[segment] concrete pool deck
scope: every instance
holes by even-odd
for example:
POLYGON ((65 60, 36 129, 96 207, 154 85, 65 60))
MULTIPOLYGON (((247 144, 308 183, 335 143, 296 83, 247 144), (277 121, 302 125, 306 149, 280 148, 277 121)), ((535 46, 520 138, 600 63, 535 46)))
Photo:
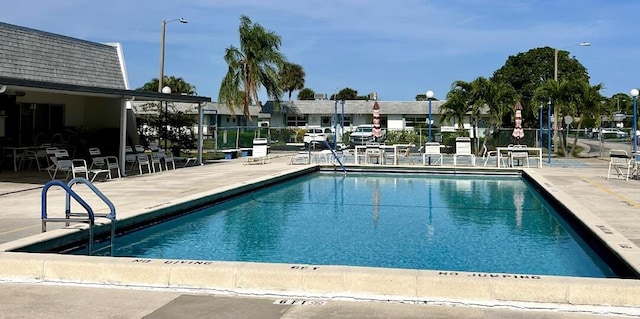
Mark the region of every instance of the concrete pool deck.
MULTIPOLYGON (((39 309, 38 300, 28 296, 39 295, 76 294, 78 298, 55 305, 53 299, 44 303, 54 309, 81 314, 86 305, 128 294, 132 300, 153 300, 131 309, 131 313, 91 313, 105 317, 139 317, 151 314, 150 318, 170 318, 172 311, 207 298, 194 312, 215 305, 224 311, 226 304, 236 310, 237 303, 262 305, 274 313, 274 318, 320 318, 325 317, 356 318, 368 316, 372 308, 379 309, 379 318, 391 317, 380 315, 392 311, 393 317, 428 318, 431 312, 435 318, 473 317, 484 318, 538 318, 537 311, 545 310, 544 317, 553 318, 556 314, 572 318, 597 314, 640 316, 640 280, 600 279, 544 276, 537 278, 515 274, 482 274, 353 267, 211 262, 206 264, 175 261, 2 252, 0 258, 0 295, 13 301, 0 307, 0 314, 12 313, 16 316, 37 317, 36 312, 19 309, 39 309), (304 299, 320 300, 323 306, 303 306, 304 299), (275 309, 267 305, 283 298, 275 309), (373 302, 393 300, 397 303, 373 302), (85 292, 91 290, 95 297, 85 292)), ((636 180, 606 179, 607 162, 599 159, 554 160, 552 165, 526 171, 557 198, 636 269, 640 269, 640 182, 636 180)), ((119 221, 173 206, 187 200, 215 194, 309 168, 305 165, 289 165, 289 156, 282 156, 265 165, 244 165, 241 159, 147 175, 134 176, 95 185, 116 205, 119 221)), ((54 236, 78 233, 77 229, 57 229, 40 235, 41 182, 0 182, 0 252, 54 236)), ((62 209, 64 205, 62 191, 51 189, 48 207, 62 209)), ((41 309, 43 317, 55 314, 49 310, 41 309)), ((101 207, 98 201, 90 200, 91 207, 101 207)), ((268 316, 258 310, 256 318, 268 316)))

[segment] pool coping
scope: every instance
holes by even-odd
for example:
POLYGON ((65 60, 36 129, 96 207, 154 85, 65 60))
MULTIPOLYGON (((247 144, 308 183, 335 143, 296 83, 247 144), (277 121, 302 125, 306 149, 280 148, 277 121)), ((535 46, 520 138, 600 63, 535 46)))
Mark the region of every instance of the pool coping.
MULTIPOLYGON (((60 229, 0 245, 0 280, 57 283, 97 284, 168 289, 191 289, 217 291, 240 294, 265 294, 285 296, 329 298, 343 298, 413 302, 448 302, 484 305, 502 305, 525 304, 529 307, 557 307, 565 305, 621 307, 623 311, 639 311, 640 303, 640 280, 566 277, 469 272, 461 272, 319 265, 275 264, 235 262, 209 262, 159 259, 98 257, 24 253, 10 251, 35 243, 45 243, 53 238, 64 241, 83 237, 80 229, 60 229)), ((524 174, 560 202, 637 272, 640 264, 640 249, 601 219, 534 170, 525 168, 521 170, 509 170, 510 174, 517 172, 524 174)), ((194 200, 221 198, 264 186, 275 181, 319 170, 320 166, 307 166, 196 194, 146 209, 124 220, 118 221, 119 225, 150 220, 156 214, 166 213, 176 206, 194 200)), ((455 169, 463 174, 475 171, 488 172, 496 169, 455 169)), ((101 232, 109 228, 103 223, 101 232)))

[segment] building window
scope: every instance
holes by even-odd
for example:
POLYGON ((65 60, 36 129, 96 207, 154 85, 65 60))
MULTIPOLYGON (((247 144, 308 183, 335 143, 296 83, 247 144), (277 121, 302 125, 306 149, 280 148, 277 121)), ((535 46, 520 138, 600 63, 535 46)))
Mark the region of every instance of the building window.
POLYGON ((405 120, 405 126, 406 128, 415 127, 425 127, 427 124, 427 118, 425 117, 406 117, 405 120))
POLYGON ((303 115, 301 116, 287 116, 287 126, 290 127, 306 126, 307 125, 307 121, 305 116, 303 115))
POLYGON ((333 126, 333 116, 321 116, 321 127, 329 127, 333 126))

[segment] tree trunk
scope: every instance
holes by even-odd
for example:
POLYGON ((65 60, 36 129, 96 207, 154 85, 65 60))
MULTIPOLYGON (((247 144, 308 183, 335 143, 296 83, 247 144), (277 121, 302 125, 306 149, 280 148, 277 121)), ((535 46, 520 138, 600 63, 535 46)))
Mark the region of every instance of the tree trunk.
POLYGON ((582 123, 582 121, 583 115, 582 117, 581 115, 580 120, 578 123, 577 130, 570 152, 571 155, 573 155, 577 145, 578 138, 580 131, 582 123))
MULTIPOLYGON (((562 150, 563 157, 566 157, 567 155, 566 142, 565 130, 563 130, 559 132, 560 141, 562 150)), ((561 126, 563 126, 561 121, 561 126)), ((568 131, 568 128, 567 129, 568 131)))

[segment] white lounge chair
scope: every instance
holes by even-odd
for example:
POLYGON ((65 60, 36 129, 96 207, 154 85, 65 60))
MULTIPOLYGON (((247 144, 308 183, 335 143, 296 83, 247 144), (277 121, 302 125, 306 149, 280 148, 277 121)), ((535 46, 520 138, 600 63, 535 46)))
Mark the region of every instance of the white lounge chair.
POLYGON ((266 138, 255 138, 253 141, 252 156, 248 156, 245 164, 264 164, 269 162, 268 153, 268 142, 266 138))
POLYGON ((468 137, 457 137, 456 140, 456 152, 453 157, 454 166, 457 166, 457 158, 461 156, 465 157, 469 157, 470 166, 475 166, 475 156, 471 150, 471 139, 468 137))
POLYGON ((423 165, 427 165, 427 163, 437 165, 435 164, 441 163, 438 165, 442 165, 443 160, 443 156, 440 150, 440 144, 437 142, 427 142, 424 147, 423 160, 423 165), (432 162, 432 157, 437 159, 438 160, 432 162))

